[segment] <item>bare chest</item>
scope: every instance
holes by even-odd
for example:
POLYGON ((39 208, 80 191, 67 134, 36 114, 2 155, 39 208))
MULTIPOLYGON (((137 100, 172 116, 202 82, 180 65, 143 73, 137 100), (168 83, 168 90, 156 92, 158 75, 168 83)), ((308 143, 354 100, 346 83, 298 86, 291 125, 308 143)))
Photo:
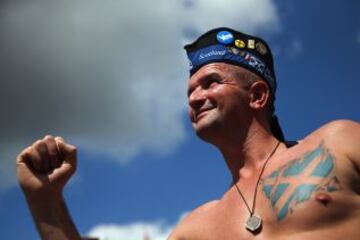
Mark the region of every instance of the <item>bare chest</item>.
POLYGON ((332 231, 336 232, 341 227, 348 225, 356 234, 360 234, 359 230, 347 223, 360 220, 360 204, 358 196, 348 187, 348 180, 341 167, 337 167, 336 159, 325 146, 321 145, 302 154, 298 157, 289 160, 282 164, 275 163, 264 175, 259 184, 255 199, 252 191, 254 184, 240 181, 239 187, 245 197, 245 202, 233 186, 219 203, 204 219, 201 234, 196 239, 279 239, 288 239, 288 235, 299 236, 305 233, 311 232, 315 235, 331 234, 332 231), (246 229, 246 223, 249 219, 252 202, 255 201, 254 214, 260 217, 262 222, 260 228, 253 232, 246 229))

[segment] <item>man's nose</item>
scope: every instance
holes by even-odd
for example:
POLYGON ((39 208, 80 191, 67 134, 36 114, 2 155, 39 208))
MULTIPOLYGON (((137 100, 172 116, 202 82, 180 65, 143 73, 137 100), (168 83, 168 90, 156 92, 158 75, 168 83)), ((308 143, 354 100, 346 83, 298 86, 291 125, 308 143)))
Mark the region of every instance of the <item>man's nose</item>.
POLYGON ((194 109, 200 108, 204 103, 206 99, 206 91, 202 89, 197 89, 192 92, 189 97, 189 105, 194 109))

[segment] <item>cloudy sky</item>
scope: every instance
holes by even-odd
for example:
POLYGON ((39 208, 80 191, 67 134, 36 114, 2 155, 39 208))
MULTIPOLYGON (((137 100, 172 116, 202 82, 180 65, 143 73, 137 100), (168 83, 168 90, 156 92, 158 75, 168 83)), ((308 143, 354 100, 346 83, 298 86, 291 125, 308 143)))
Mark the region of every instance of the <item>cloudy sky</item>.
POLYGON ((359 121, 360 85, 360 3, 355 0, 304 1, 238 0, 208 0, 156 0, 152 1, 120 0, 0 0, 0 107, 2 114, 0 120, 0 226, 0 233, 6 239, 38 239, 14 173, 14 158, 22 148, 46 134, 61 135, 79 148, 79 169, 66 190, 66 198, 74 219, 82 234, 114 239, 141 239, 145 236, 158 240, 165 239, 173 226, 187 212, 209 199, 219 198, 229 184, 229 174, 218 151, 194 137, 186 112, 186 98, 187 62, 182 46, 213 27, 228 26, 266 38, 273 50, 278 81, 277 112, 286 136, 290 139, 298 139, 332 119, 345 118, 359 121))

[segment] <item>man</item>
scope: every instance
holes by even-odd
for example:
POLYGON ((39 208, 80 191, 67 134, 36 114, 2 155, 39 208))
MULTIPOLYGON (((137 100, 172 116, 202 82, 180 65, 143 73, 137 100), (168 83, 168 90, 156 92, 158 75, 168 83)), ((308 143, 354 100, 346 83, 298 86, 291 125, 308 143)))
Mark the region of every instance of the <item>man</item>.
MULTIPOLYGON (((241 33, 228 28, 219 28, 207 32, 192 44, 186 46, 191 67, 188 93, 190 118, 194 129, 199 137, 217 147, 221 152, 233 177, 233 184, 220 199, 205 204, 192 212, 177 226, 169 237, 170 240, 223 239, 360 239, 360 125, 354 122, 343 120, 334 121, 323 126, 295 144, 284 141, 274 110, 273 104, 275 99, 276 83, 271 52, 269 47, 262 39, 241 33)), ((67 181, 76 170, 76 148, 66 143, 59 137, 46 136, 21 152, 17 158, 17 168, 19 181, 38 229, 43 239, 81 239, 67 211, 61 192, 67 181)))

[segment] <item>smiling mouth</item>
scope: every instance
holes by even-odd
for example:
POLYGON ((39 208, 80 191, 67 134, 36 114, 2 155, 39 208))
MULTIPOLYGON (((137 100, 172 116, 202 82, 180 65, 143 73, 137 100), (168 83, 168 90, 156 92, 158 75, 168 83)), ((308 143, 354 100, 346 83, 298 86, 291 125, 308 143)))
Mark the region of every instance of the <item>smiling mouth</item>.
POLYGON ((196 114, 195 122, 197 122, 202 118, 210 111, 214 109, 215 108, 207 108, 209 109, 205 109, 200 111, 196 114))

